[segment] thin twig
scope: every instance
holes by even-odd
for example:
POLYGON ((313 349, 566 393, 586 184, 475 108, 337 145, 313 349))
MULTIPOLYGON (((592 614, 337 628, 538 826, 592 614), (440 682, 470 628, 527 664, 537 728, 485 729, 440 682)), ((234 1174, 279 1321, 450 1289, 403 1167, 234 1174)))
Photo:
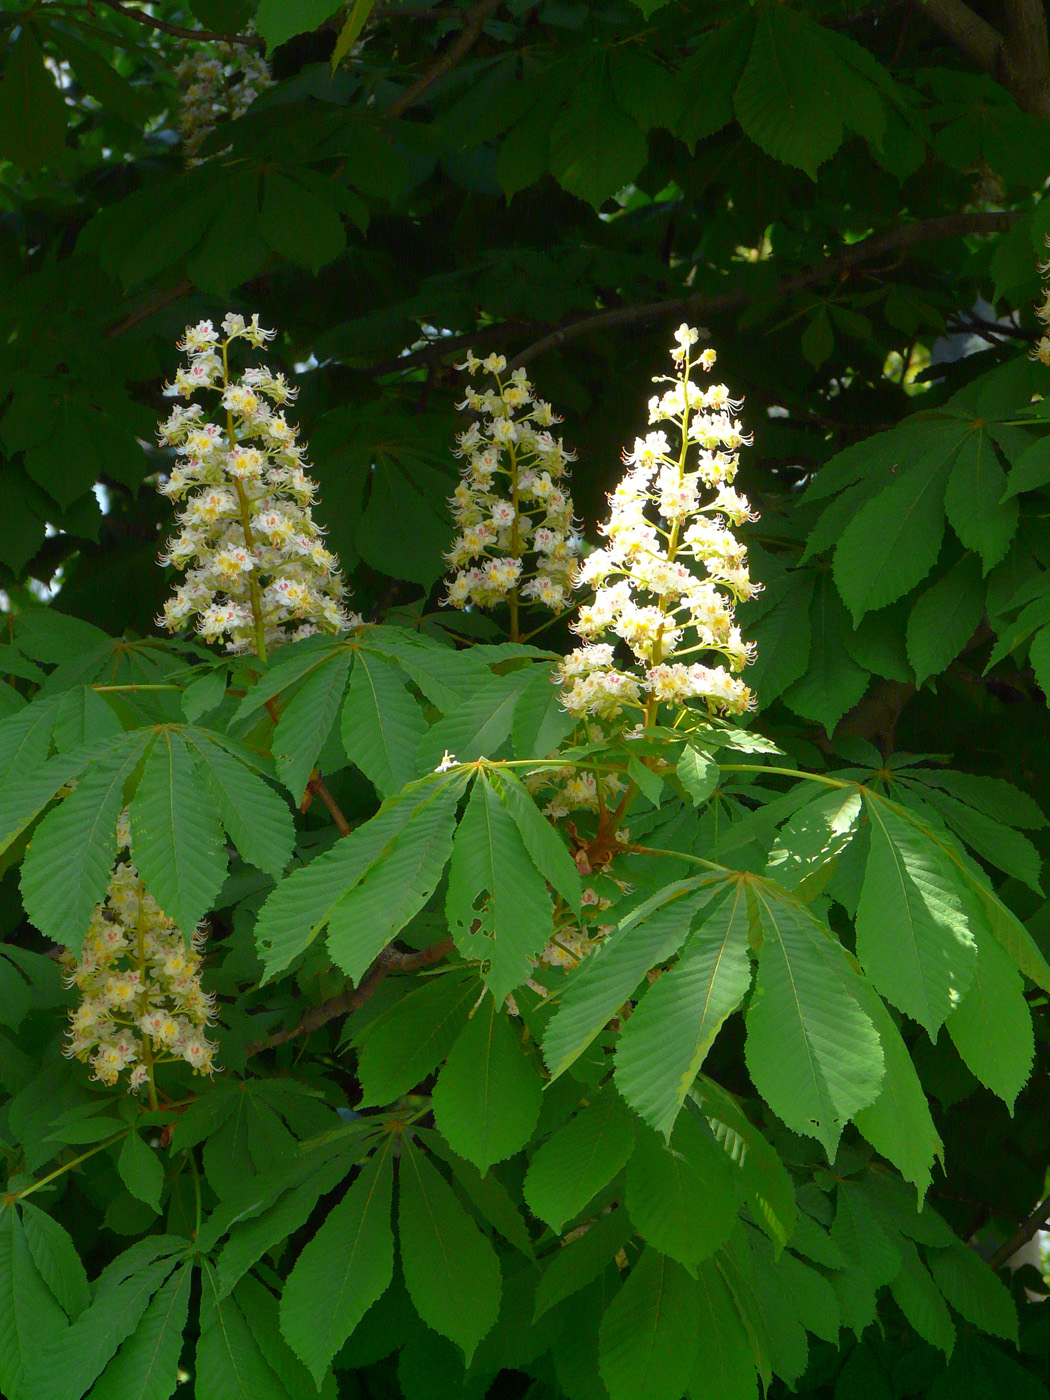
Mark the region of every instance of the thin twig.
POLYGON ((105 332, 106 338, 118 338, 163 308, 189 294, 194 290, 194 283, 187 277, 169 287, 156 292, 105 332))
POLYGON ((330 792, 319 770, 315 770, 307 784, 306 792, 317 795, 328 810, 338 831, 341 838, 350 835, 353 828, 330 792))
POLYGON ((453 938, 447 938, 426 949, 413 953, 404 953, 390 947, 383 950, 362 977, 356 987, 350 988, 304 1013, 295 1027, 274 1033, 262 1040, 249 1044, 245 1054, 250 1057, 301 1036, 310 1034, 332 1020, 357 1010, 374 995, 382 981, 393 971, 409 972, 432 965, 450 954, 454 948, 453 938))
POLYGON ((201 29, 188 29, 157 18, 154 15, 129 8, 117 0, 93 0, 93 3, 101 4, 125 17, 148 27, 176 37, 197 42, 221 42, 259 49, 264 52, 267 44, 261 36, 233 34, 201 29))
POLYGON ((1014 1232, 989 1258, 987 1262, 994 1271, 1000 1268, 1040 1230, 1050 1223, 1050 1196, 1046 1196, 1018 1227, 1014 1232))
POLYGON ((387 108, 385 114, 388 119, 397 119, 419 102, 429 89, 458 65, 481 36, 485 23, 499 6, 501 0, 481 0, 466 13, 460 34, 428 69, 403 93, 387 108))
MULTIPOLYGON (((931 241, 970 234, 1002 231, 1010 227, 1018 215, 1005 211, 955 214, 901 225, 861 240, 802 273, 784 280, 773 292, 771 299, 780 299, 818 283, 843 277, 866 262, 931 241)), ((534 359, 583 335, 630 325, 636 327, 680 317, 698 318, 736 309, 748 303, 751 293, 743 287, 731 292, 714 296, 699 294, 652 303, 605 310, 570 322, 530 345, 510 362, 510 370, 525 365, 534 359)))
MULTIPOLYGON (((785 279, 770 295, 771 302, 821 282, 839 279, 866 263, 937 239, 1005 231, 1018 216, 1012 212, 973 212, 908 223, 858 241, 803 272, 785 279)), ((731 292, 713 295, 700 294, 625 307, 616 307, 571 318, 548 330, 510 362, 513 369, 586 334, 680 317, 700 318, 738 310, 749 303, 750 292, 739 288, 731 292)), ((469 348, 496 348, 527 332, 542 329, 537 324, 514 319, 480 328, 473 332, 438 339, 406 355, 372 364, 361 371, 372 378, 435 363, 448 355, 469 348)))

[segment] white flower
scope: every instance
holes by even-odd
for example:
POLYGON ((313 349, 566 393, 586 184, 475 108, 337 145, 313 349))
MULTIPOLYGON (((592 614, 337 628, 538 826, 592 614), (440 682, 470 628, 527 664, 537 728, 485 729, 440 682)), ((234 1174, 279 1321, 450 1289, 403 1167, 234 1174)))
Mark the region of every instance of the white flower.
POLYGON ((462 478, 449 503, 459 531, 445 557, 454 570, 445 600, 450 606, 488 608, 503 602, 510 603, 513 635, 518 601, 536 602, 558 613, 565 609, 572 590, 572 574, 580 539, 572 529, 573 505, 562 485, 567 464, 574 457, 546 428, 559 421, 548 404, 539 401, 523 370, 516 370, 505 380, 506 358, 496 354, 481 360, 469 353, 461 366, 472 373, 483 370, 496 376, 496 392, 468 387, 458 407, 482 415, 457 437, 455 455, 463 459, 462 478))
MULTIPOLYGON (((623 456, 629 470, 610 496, 610 516, 601 529, 609 544, 587 557, 577 572, 577 583, 595 586, 594 600, 580 607, 573 628, 588 643, 566 657, 559 666, 563 705, 572 715, 610 720, 629 707, 643 710, 646 724, 654 723, 660 706, 699 700, 714 712, 738 713, 754 706, 750 690, 733 675, 754 659, 754 645, 743 641, 733 618, 733 603, 758 591, 747 571, 746 550, 728 528, 756 518, 745 498, 733 489, 737 450, 747 440, 730 414, 739 407, 721 384, 702 391, 692 382, 689 352, 699 333, 684 325, 676 333, 672 356, 680 369, 672 388, 650 401, 650 421, 673 423, 681 446, 674 450, 664 429, 650 433, 623 456), (617 668, 609 634, 625 643, 639 669, 637 675, 617 668), (713 666, 682 658, 709 651, 726 664, 713 666), (701 505, 700 486, 715 489, 714 500, 701 505)), ((707 370, 714 364, 714 351, 705 350, 698 361, 707 370)))
POLYGON ((316 489, 301 465, 304 453, 291 424, 270 406, 294 399, 295 390, 265 366, 248 367, 238 379, 226 373, 230 346, 239 339, 258 349, 275 334, 259 325, 258 314, 227 313, 221 324, 223 341, 209 321, 188 328, 180 344, 189 356, 190 366, 176 375, 176 389, 194 392, 198 386, 219 393, 224 423, 208 422, 198 403, 174 411, 160 427, 161 441, 175 449, 178 459, 160 490, 179 507, 180 533, 171 539, 160 561, 182 570, 195 565, 165 605, 157 624, 175 632, 194 622, 205 640, 223 642, 228 651, 264 654, 308 629, 338 631, 361 623, 342 606, 345 590, 334 554, 324 546, 310 510, 316 489))
POLYGON ((446 749, 441 760, 434 770, 437 773, 443 773, 448 771, 458 765, 458 759, 446 749))

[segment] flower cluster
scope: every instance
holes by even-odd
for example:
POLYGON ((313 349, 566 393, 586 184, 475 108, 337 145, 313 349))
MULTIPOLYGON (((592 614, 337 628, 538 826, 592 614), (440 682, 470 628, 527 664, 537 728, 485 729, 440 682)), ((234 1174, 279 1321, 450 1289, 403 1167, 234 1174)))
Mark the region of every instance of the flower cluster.
MULTIPOLYGON (((579 924, 562 924, 556 927, 549 942, 533 961, 539 975, 553 968, 572 970, 598 947, 612 930, 612 924, 598 922, 603 912, 610 907, 612 900, 593 886, 582 891, 583 916, 579 924)), ((531 975, 523 984, 544 1000, 551 995, 550 989, 531 975)), ((507 1010, 511 1016, 520 1016, 520 1009, 514 995, 506 997, 507 1010)), ((630 887, 606 877, 603 883, 614 888, 621 894, 630 887)))
MULTIPOLYGON (((181 933, 145 890, 134 865, 121 860, 113 871, 105 900, 94 909, 80 957, 68 952, 63 955, 67 983, 81 992, 80 1004, 70 1013, 70 1042, 63 1053, 93 1066, 92 1077, 111 1087, 125 1070, 129 1070, 128 1085, 136 1092, 152 1081, 153 1067, 159 1062, 185 1061, 198 1074, 212 1074, 216 1047, 203 1033, 215 1016, 213 998, 202 989, 200 979, 202 929, 195 933, 189 950, 181 933)), ((129 840, 125 820, 117 838, 125 847, 129 840)))
POLYGON ((698 332, 684 325, 676 332, 672 354, 678 373, 661 381, 672 386, 649 402, 649 423, 656 428, 623 455, 628 471, 610 497, 611 514, 602 531, 608 543, 588 556, 578 571, 577 582, 595 587, 595 600, 581 607, 573 628, 585 642, 560 663, 564 707, 572 714, 610 720, 627 707, 641 710, 651 723, 661 703, 676 705, 698 698, 713 712, 740 713, 754 706, 754 697, 737 675, 753 657, 754 646, 744 642, 734 620, 734 602, 752 597, 760 587, 749 579, 745 548, 730 529, 757 517, 733 485, 739 447, 747 441, 734 415, 740 408, 722 384, 701 388, 690 378, 695 363, 709 372, 716 357, 710 349, 691 359, 698 332), (626 670, 616 656, 620 642, 633 657, 634 666, 626 670), (719 655, 726 664, 705 664, 699 657, 719 655), (674 446, 665 429, 664 423, 673 426, 674 446), (705 504, 700 497, 703 491, 714 493, 705 504))
POLYGON ((305 449, 280 409, 297 395, 282 374, 251 366, 236 379, 229 371, 229 346, 239 338, 258 349, 275 334, 231 312, 221 322, 221 332, 208 320, 188 328, 179 346, 189 360, 164 393, 188 399, 200 389, 219 394, 225 422, 220 427, 197 402, 177 406, 159 430, 160 442, 175 449, 178 461, 159 488, 172 502, 183 502, 177 518, 181 528, 160 556, 160 562, 188 572, 167 602, 157 623, 176 633, 193 620, 206 641, 223 641, 229 653, 253 652, 263 659, 277 645, 321 630, 335 632, 359 624, 361 619, 343 609, 345 590, 335 556, 326 546, 310 511, 317 487, 304 468, 305 449))
POLYGON ((480 369, 495 377, 495 392, 468 387, 463 402, 456 406, 478 415, 469 429, 458 435, 456 455, 464 459, 460 482, 450 503, 458 533, 446 558, 455 571, 446 601, 458 609, 470 604, 486 608, 506 600, 512 604, 512 631, 519 599, 538 603, 558 613, 568 605, 580 538, 573 526, 573 503, 565 487, 566 465, 575 457, 549 429, 560 421, 548 403, 539 400, 523 369, 504 377, 506 359, 494 354, 481 361, 470 353, 461 367, 475 375, 480 369))
MULTIPOLYGON (((1045 366, 1050 367, 1050 284, 1044 287, 1043 301, 1035 307, 1035 315, 1044 328, 1043 332, 1037 342, 1030 351, 1030 358, 1037 360, 1045 366)), ((1050 258, 1037 264, 1040 275, 1045 281, 1050 281, 1050 258)), ((1050 234, 1045 239, 1046 246, 1050 248, 1050 234)))
POLYGON ((237 118, 245 112, 260 92, 274 85, 267 62, 260 53, 237 45, 219 43, 214 45, 198 46, 175 67, 175 76, 180 92, 178 127, 182 137, 188 166, 201 163, 198 153, 203 142, 221 120, 237 118))

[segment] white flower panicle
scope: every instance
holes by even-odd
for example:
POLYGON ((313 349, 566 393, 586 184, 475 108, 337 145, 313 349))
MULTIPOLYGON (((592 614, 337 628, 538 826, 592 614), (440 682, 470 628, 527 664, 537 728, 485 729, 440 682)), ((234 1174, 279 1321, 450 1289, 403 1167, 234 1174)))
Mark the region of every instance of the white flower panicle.
MULTIPOLYGON (((1037 264, 1040 275, 1048 285, 1044 286, 1042 302, 1035 307, 1035 315, 1045 329, 1029 353, 1031 359, 1037 360, 1045 366, 1050 367, 1050 257, 1048 259, 1037 264)), ((1045 239, 1046 246, 1050 249, 1050 234, 1045 239)))
POLYGON ((696 364, 708 372, 716 361, 713 349, 691 358, 699 333, 683 324, 676 333, 672 355, 678 374, 658 381, 672 386, 649 401, 650 432, 623 455, 628 471, 610 497, 611 514, 601 530, 608 543, 588 556, 577 572, 577 583, 595 587, 594 601, 581 607, 573 627, 584 643, 561 662, 562 704, 572 714, 610 720, 626 708, 641 709, 651 724, 661 703, 677 706, 695 698, 712 712, 736 714, 754 707, 754 696, 737 675, 754 656, 754 644, 744 642, 734 619, 735 602, 752 597, 761 587, 750 580, 744 546, 731 529, 758 517, 733 486, 739 448, 748 441, 734 415, 740 406, 720 383, 700 388, 690 377, 696 364), (617 648, 630 652, 634 664, 626 668, 617 659, 617 648))
POLYGON ((188 166, 201 164, 198 153, 203 142, 221 120, 237 118, 245 112, 260 92, 274 85, 269 66, 261 53, 238 45, 220 43, 198 46, 175 67, 174 74, 180 90, 177 124, 181 135, 188 166))
POLYGON ((549 429, 562 420, 540 399, 521 368, 504 377, 506 358, 496 354, 481 360, 470 353, 461 368, 473 375, 482 370, 495 377, 496 391, 468 388, 458 408, 478 415, 471 427, 458 435, 456 455, 464 459, 461 481, 450 502, 458 533, 446 558, 455 571, 448 588, 447 603, 460 609, 469 605, 488 608, 505 601, 512 605, 512 631, 519 600, 533 602, 559 613, 567 606, 572 589, 572 575, 581 542, 573 523, 573 504, 566 488, 567 463, 575 457, 549 429))
MULTIPOLYGON (((198 1074, 213 1074, 216 1045, 205 1037, 205 1029, 215 1018, 214 998, 202 989, 200 975, 203 929, 196 931, 189 949, 181 933, 145 889, 133 864, 121 860, 113 871, 105 900, 94 909, 79 959, 69 951, 62 955, 66 984, 78 988, 82 998, 70 1015, 69 1043, 64 1054, 92 1066, 92 1077, 110 1087, 128 1070, 128 1087, 135 1092, 151 1082, 155 1064, 183 1060, 198 1074)), ((129 841, 126 817, 118 825, 118 840, 125 848, 129 841)))
POLYGON ((199 403, 180 404, 159 427, 160 442, 175 449, 177 461, 159 490, 172 501, 182 503, 177 516, 180 532, 169 541, 159 561, 187 573, 166 603, 157 624, 175 633, 194 623, 205 640, 223 642, 229 653, 254 653, 264 659, 275 646, 320 631, 335 632, 359 625, 362 619, 343 608, 346 592, 335 556, 325 545, 311 510, 317 486, 305 471, 305 449, 280 409, 297 395, 282 375, 263 367, 249 367, 237 378, 229 370, 229 346, 239 339, 258 349, 276 333, 230 312, 217 330, 209 320, 188 328, 179 346, 188 356, 164 394, 188 399, 200 389, 220 397, 223 425, 214 423, 199 403))

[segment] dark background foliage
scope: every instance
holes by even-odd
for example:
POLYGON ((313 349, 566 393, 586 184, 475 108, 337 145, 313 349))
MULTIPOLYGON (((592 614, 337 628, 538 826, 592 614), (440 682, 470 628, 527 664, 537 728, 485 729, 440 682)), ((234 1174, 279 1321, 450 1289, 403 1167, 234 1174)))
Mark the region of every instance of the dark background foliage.
MULTIPOLYGON (((947 755, 962 772, 1010 778, 1047 805, 1050 665, 1050 454, 1023 415, 1050 375, 1024 357, 1036 337, 1037 260, 1050 227, 1050 56, 1043 0, 927 0, 662 3, 658 0, 497 0, 340 6, 318 0, 199 0, 186 6, 7 0, 0 22, 0 583, 14 612, 42 603, 129 639, 149 635, 168 580, 153 564, 167 511, 151 480, 162 466, 152 432, 183 325, 235 306, 281 329, 271 357, 296 374, 326 521, 365 615, 392 622, 436 600, 456 466, 450 452, 462 349, 503 351, 565 415, 578 507, 592 529, 627 442, 642 428, 649 376, 661 369, 670 329, 683 320, 702 325, 755 438, 741 476, 763 519, 750 533, 752 568, 767 588, 741 619, 759 645, 760 723, 805 766, 884 760, 898 750, 947 755), (177 135, 178 63, 205 30, 266 48, 276 81, 240 120, 220 124, 191 169, 177 135), (366 20, 358 42, 332 66, 337 37, 353 15, 366 20)), ((1000 1250, 1042 1195, 1047 1165, 1047 1024, 1039 1012, 1037 1068, 1012 1117, 964 1068, 946 1038, 917 1050, 947 1158, 932 1199, 954 1228, 987 1253, 1000 1250)), ((817 1344, 799 1390, 834 1397, 1045 1395, 1050 1376, 1049 1328, 1038 1303, 1028 1308, 1019 1355, 975 1331, 962 1335, 949 1368, 892 1310, 860 1342, 817 1344)), ((1025 855, 1000 890, 1047 948, 1050 916, 1025 855)), ((350 812, 371 798, 345 766, 330 782, 350 812)))

